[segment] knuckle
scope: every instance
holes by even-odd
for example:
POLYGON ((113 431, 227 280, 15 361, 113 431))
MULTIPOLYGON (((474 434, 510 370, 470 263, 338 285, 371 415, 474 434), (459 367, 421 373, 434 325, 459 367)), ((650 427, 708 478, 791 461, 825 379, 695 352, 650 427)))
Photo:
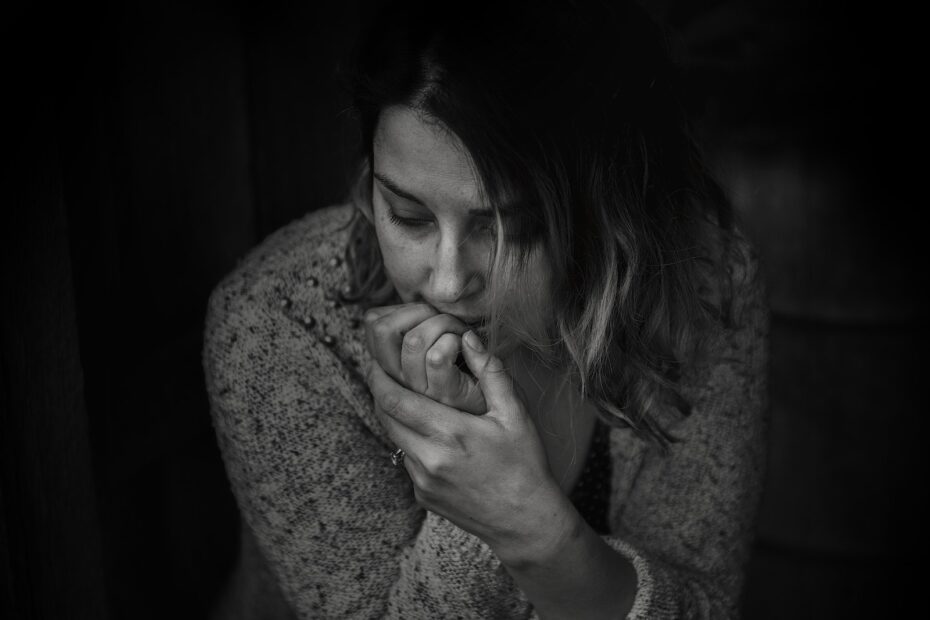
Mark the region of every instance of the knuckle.
POLYGON ((415 307, 419 310, 426 312, 431 315, 436 315, 439 313, 435 309, 427 303, 423 302, 418 302, 415 307))
POLYGON ((434 347, 429 352, 427 355, 427 361, 430 366, 438 369, 444 366, 445 358, 444 351, 438 350, 434 347))
POLYGON ((452 464, 456 454, 463 454, 467 452, 466 435, 458 430, 454 429, 444 431, 435 438, 436 443, 442 446, 439 451, 441 454, 434 456, 437 467, 448 466, 452 464))
POLYGON ((404 336, 403 343, 403 348, 405 352, 412 353, 417 353, 421 351, 424 345, 424 338, 418 333, 411 331, 404 336))
POLYGON ((487 361, 484 366, 484 372, 490 375, 497 375, 506 373, 506 370, 501 360, 496 357, 492 356, 487 361))
POLYGON ((461 349, 461 336, 454 332, 445 332, 437 341, 437 346, 447 353, 456 352, 461 349))
POLYGON ((432 489, 434 479, 442 476, 448 469, 448 462, 441 455, 434 454, 420 460, 424 470, 428 475, 426 479, 422 481, 421 490, 428 493, 432 489))
POLYGON ((378 399, 378 402, 383 411, 389 414, 393 414, 399 411, 402 406, 402 401, 399 395, 393 391, 388 391, 381 394, 378 399))
POLYGON ((379 339, 387 339, 390 335, 391 329, 387 322, 382 319, 377 319, 370 325, 371 332, 379 339))

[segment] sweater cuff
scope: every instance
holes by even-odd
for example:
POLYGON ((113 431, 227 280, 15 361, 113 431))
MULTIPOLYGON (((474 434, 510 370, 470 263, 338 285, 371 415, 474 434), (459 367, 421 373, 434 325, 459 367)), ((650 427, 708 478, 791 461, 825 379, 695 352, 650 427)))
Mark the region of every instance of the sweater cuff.
MULTIPOLYGON (((637 575, 637 589, 632 607, 626 616, 626 620, 643 620, 649 618, 649 611, 651 607, 655 588, 655 581, 647 560, 630 545, 615 537, 602 537, 612 548, 626 558, 633 565, 637 575)), ((534 607, 529 620, 541 620, 534 607)))
POLYGON ((655 589, 655 578, 651 570, 647 559, 638 552, 630 545, 615 537, 604 537, 605 542, 629 561, 634 567, 637 577, 636 593, 632 607, 625 620, 641 620, 647 618, 652 605, 655 589))

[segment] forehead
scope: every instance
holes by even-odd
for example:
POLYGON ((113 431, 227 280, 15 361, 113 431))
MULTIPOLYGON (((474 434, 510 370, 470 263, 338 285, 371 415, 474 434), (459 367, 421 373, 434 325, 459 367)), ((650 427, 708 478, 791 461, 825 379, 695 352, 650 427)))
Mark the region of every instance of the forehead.
POLYGON ((431 208, 464 210, 475 209, 482 205, 480 189, 471 159, 461 142, 455 135, 437 122, 426 118, 407 106, 391 106, 381 113, 374 137, 373 150, 374 159, 373 166, 374 172, 386 176, 417 197, 431 208))

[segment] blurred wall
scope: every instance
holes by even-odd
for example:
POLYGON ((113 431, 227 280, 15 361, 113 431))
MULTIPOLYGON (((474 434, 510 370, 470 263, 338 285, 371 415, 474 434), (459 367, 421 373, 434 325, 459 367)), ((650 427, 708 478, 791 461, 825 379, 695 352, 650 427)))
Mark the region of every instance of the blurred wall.
POLYGON ((918 221, 902 181, 910 167, 899 160, 898 131, 908 131, 907 101, 896 94, 898 81, 908 78, 904 57, 882 28, 893 17, 872 7, 760 1, 713 3, 698 11, 682 2, 666 7, 666 18, 678 26, 684 58, 702 115, 701 127, 710 156, 742 219, 744 228, 760 249, 771 311, 770 448, 767 478, 743 606, 747 618, 891 617, 908 613, 916 598, 925 546, 921 513, 925 491, 913 481, 924 466, 917 443, 927 427, 918 411, 918 386, 923 374, 926 309, 920 289, 918 221))
MULTIPOLYGON (((134 617, 204 617, 236 555, 237 518, 210 427, 199 357, 203 312, 208 291, 245 251, 278 226, 343 197, 353 144, 337 68, 355 37, 358 18, 371 3, 186 3, 172 1, 71 7, 62 13, 34 5, 18 8, 7 22, 7 61, 14 63, 19 125, 22 148, 12 207, 4 216, 4 355, 5 451, 0 539, 8 551, 0 575, 11 584, 6 617, 55 616, 40 602, 58 597, 66 574, 29 557, 73 553, 75 539, 88 546, 85 596, 74 594, 71 617, 134 617), (36 339, 53 320, 31 310, 53 304, 68 320, 58 324, 72 361, 57 367, 47 360, 66 360, 58 350, 37 348, 32 357, 12 354, 36 339), (36 507, 35 485, 50 493, 72 488, 70 515, 36 507), (44 537, 28 524, 39 513, 61 536, 44 547, 31 546, 44 537), (44 389, 76 407, 30 408, 31 395, 44 389), (46 457, 57 438, 69 447, 68 458, 46 457), (49 422, 33 432, 21 421, 45 415, 49 422), (42 284, 21 275, 52 273, 42 284)), ((671 25, 671 43, 687 70, 694 108, 711 159, 762 254, 772 308, 771 443, 767 484, 743 607, 747 618, 827 618, 872 615, 904 606, 922 549, 917 504, 922 491, 910 482, 919 458, 909 439, 922 435, 924 424, 916 409, 924 309, 915 293, 916 228, 883 178, 887 168, 885 72, 869 18, 827 6, 757 0, 750 2, 649 2, 651 9, 671 25)))

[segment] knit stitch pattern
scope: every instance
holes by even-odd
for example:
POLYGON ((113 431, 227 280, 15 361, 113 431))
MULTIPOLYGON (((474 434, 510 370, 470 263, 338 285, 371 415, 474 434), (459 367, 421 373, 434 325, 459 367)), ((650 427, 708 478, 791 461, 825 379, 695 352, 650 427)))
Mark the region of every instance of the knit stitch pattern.
MULTIPOLYGON (((348 279, 342 259, 352 208, 345 204, 316 211, 278 230, 257 247, 213 290, 207 312, 203 361, 213 421, 227 473, 243 519, 243 545, 239 564, 218 615, 229 618, 534 618, 534 609, 486 544, 447 520, 418 506, 405 470, 391 466, 392 444, 374 414, 372 399, 360 370, 369 361, 358 307, 339 303, 338 292, 348 279)), ((730 265, 734 278, 733 328, 719 335, 706 362, 684 374, 683 390, 693 406, 692 414, 670 427, 677 440, 666 453, 624 429, 610 430, 611 481, 606 542, 633 562, 639 580, 631 618, 734 618, 763 475, 768 318, 756 260, 748 244, 741 240, 730 265)))

